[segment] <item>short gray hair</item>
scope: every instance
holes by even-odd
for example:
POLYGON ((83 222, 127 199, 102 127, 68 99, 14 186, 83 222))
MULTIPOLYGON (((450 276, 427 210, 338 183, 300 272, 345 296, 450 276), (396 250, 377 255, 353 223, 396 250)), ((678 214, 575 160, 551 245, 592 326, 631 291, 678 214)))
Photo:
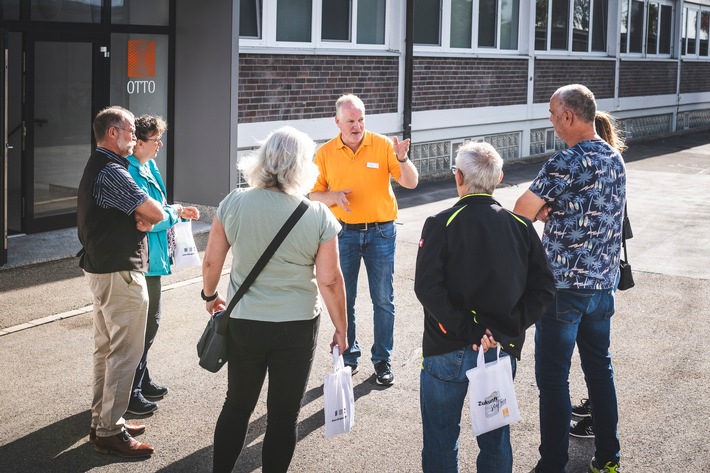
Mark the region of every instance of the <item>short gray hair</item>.
POLYGON ((503 164, 503 160, 493 146, 484 142, 469 142, 458 148, 455 160, 457 168, 461 171, 464 179, 464 185, 469 193, 482 193, 493 194, 496 187, 499 182, 503 164))
POLYGON ((593 123, 595 119, 597 108, 594 94, 585 86, 580 84, 571 84, 560 88, 553 94, 552 98, 557 98, 562 106, 562 107, 570 110, 583 121, 587 123, 593 123))
POLYGON ((114 105, 104 108, 98 113, 93 122, 92 127, 95 139, 98 142, 102 142, 106 137, 110 128, 113 127, 122 127, 124 120, 134 121, 134 117, 133 113, 123 107, 114 105))
POLYGON ((336 102, 336 116, 341 118, 341 110, 344 104, 349 104, 363 113, 364 116, 365 112, 365 106, 360 98, 353 94, 347 94, 340 97, 336 102))
POLYGON ((275 187, 288 194, 295 195, 304 195, 310 191, 315 183, 319 173, 318 168, 313 161, 316 144, 308 135, 290 126, 285 126, 270 133, 255 154, 243 158, 239 161, 237 166, 250 186, 260 188, 275 187))

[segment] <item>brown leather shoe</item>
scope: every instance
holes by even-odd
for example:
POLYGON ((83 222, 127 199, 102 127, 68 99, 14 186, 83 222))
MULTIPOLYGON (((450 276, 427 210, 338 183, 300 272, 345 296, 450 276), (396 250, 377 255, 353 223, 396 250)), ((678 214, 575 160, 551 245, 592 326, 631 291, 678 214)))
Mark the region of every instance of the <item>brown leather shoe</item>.
MULTIPOLYGON (((125 424, 124 427, 130 436, 135 437, 139 436, 145 432, 145 425, 141 424, 125 424)), ((89 443, 95 443, 96 439, 96 430, 95 426, 90 428, 89 443)))
POLYGON ((95 451, 103 454, 107 454, 111 453, 126 458, 133 458, 144 457, 152 455, 154 451, 153 447, 147 444, 142 443, 136 440, 124 430, 121 433, 107 437, 97 437, 95 445, 95 451))

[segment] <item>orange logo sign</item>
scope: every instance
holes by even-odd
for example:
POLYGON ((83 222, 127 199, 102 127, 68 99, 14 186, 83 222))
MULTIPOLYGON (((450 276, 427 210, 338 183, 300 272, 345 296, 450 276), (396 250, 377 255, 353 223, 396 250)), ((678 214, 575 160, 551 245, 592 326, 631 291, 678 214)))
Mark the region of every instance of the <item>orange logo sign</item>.
POLYGON ((128 77, 155 77, 155 41, 151 40, 128 40, 128 66, 127 71, 128 77))

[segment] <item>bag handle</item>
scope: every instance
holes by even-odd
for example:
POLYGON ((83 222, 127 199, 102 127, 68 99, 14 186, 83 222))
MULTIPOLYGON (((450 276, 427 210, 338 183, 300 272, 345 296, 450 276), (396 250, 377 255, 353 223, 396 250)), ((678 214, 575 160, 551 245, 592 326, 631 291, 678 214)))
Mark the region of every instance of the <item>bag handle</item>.
POLYGON ((226 331, 229 315, 236 305, 246 292, 273 255, 288 234, 309 207, 308 201, 303 199, 287 220, 265 250, 257 262, 238 289, 225 311, 217 331, 223 335, 226 331))
POLYGON ((624 211, 624 218, 622 222, 622 245, 624 253, 624 262, 628 262, 627 250, 626 239, 632 237, 632 233, 627 211, 627 206, 625 202, 624 211), (627 229, 630 234, 631 235, 627 235, 627 229))
MULTIPOLYGON (((485 353, 482 347, 480 346, 479 346, 476 369, 480 367, 485 368, 485 353)), ((497 356, 496 360, 497 362, 500 358, 501 344, 497 342, 496 347, 496 356, 497 356)))
POLYGON ((341 369, 344 369, 344 362, 341 356, 340 357, 339 346, 335 344, 332 350, 333 362, 333 371, 336 372, 341 369))

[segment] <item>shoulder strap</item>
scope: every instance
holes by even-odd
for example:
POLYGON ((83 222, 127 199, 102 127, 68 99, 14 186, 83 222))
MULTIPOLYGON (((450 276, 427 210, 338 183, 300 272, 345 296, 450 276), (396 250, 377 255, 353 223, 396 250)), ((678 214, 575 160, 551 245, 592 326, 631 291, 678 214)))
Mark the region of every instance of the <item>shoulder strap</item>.
POLYGON ((230 302, 225 312, 229 315, 238 302, 243 296, 273 255, 288 234, 308 208, 310 204, 304 198, 278 232, 245 279, 230 302))

